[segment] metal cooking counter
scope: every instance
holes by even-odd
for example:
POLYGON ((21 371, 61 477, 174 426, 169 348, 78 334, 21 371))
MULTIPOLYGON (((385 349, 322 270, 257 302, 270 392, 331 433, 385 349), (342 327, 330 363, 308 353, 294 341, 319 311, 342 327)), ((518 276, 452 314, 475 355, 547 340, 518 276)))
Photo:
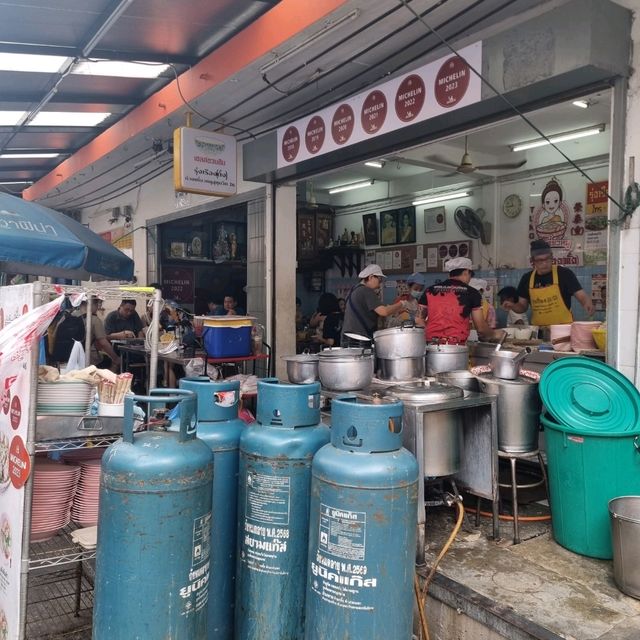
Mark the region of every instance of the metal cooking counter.
MULTIPOLYGON (((465 397, 421 405, 405 403, 403 431, 403 445, 416 455, 421 475, 424 479, 423 435, 422 420, 428 420, 428 413, 438 411, 460 411, 462 415, 462 441, 459 471, 450 477, 459 489, 490 501, 492 505, 493 525, 493 534, 495 539, 499 538, 498 502, 499 494, 498 480, 497 427, 497 397, 483 393, 465 392, 465 397)), ((418 545, 417 560, 419 564, 424 562, 425 529, 426 523, 425 498, 425 483, 419 483, 418 507, 418 545)), ((346 394, 369 400, 376 394, 385 395, 392 384, 374 384, 369 387, 361 390, 349 392, 337 392, 321 389, 322 398, 332 399, 346 394)), ((330 419, 330 413, 324 411, 324 417, 330 419)))

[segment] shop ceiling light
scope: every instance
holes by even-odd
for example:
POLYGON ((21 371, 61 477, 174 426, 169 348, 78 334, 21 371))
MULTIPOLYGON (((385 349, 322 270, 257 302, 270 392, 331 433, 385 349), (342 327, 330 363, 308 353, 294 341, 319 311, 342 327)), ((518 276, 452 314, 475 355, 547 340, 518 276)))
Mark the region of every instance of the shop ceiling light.
POLYGON ((515 152, 549 145, 549 144, 553 143, 555 144, 594 135, 601 133, 605 130, 605 124, 601 124, 595 127, 590 127, 551 136, 550 135, 548 140, 542 138, 526 142, 516 144, 511 146, 511 150, 515 152))
POLYGON ((370 186, 374 184, 374 180, 366 180, 338 186, 329 189, 329 194, 334 194, 347 191, 358 189, 370 186))
POLYGON ((49 158, 53 158, 58 157, 61 153, 36 153, 38 152, 30 153, 17 152, 15 153, 9 152, 7 153, 0 154, 0 159, 32 159, 49 158))
POLYGON ((0 181, 0 185, 28 185, 32 184, 32 181, 20 181, 12 180, 14 181, 9 180, 11 181, 0 181))
POLYGON ((96 126, 112 114, 105 112, 58 112, 40 111, 28 124, 28 126, 74 127, 91 127, 96 126))
POLYGON ((261 74, 264 74, 277 66, 284 61, 296 55, 302 50, 321 39, 325 37, 341 26, 357 18, 360 14, 360 10, 356 9, 333 20, 327 20, 320 29, 299 43, 281 53, 273 52, 274 58, 263 65, 259 70, 261 74))
POLYGON ((17 125, 20 120, 26 116, 25 112, 21 111, 0 111, 0 126, 13 126, 17 125))
POLYGON ((72 70, 72 74, 83 75, 101 76, 131 78, 142 78, 151 79, 155 78, 165 71, 169 69, 169 65, 165 64, 140 61, 130 62, 100 59, 94 60, 84 60, 77 63, 72 70))
POLYGON ((579 99, 581 100, 576 100, 572 102, 573 105, 577 107, 585 109, 589 107, 590 105, 588 101, 583 99, 579 99))
POLYGON ((42 55, 15 53, 0 53, 0 71, 23 72, 58 73, 68 58, 64 56, 42 55))
POLYGON ((385 165, 385 161, 368 161, 364 163, 364 165, 370 167, 382 169, 385 165))
POLYGON ((420 205, 429 204, 455 199, 467 197, 473 194, 471 191, 462 191, 458 192, 445 193, 440 195, 436 195, 428 197, 420 198, 412 202, 412 205, 416 206, 420 205))

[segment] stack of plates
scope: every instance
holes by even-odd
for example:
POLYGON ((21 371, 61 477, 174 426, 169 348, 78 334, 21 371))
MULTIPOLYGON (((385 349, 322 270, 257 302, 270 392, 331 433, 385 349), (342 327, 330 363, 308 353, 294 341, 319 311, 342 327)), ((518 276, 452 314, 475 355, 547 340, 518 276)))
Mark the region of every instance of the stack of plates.
POLYGON ((50 382, 38 382, 37 407, 37 413, 41 415, 83 415, 87 414, 93 402, 95 394, 95 387, 83 381, 50 382))
POLYGON ((98 519, 99 491, 101 464, 101 460, 81 460, 80 466, 81 471, 78 486, 73 501, 71 509, 71 517, 74 522, 83 527, 89 527, 97 524, 98 519))
POLYGON ((34 465, 31 530, 31 541, 42 541, 47 540, 55 536, 59 529, 67 525, 70 520, 70 508, 81 471, 79 467, 36 458, 34 465))

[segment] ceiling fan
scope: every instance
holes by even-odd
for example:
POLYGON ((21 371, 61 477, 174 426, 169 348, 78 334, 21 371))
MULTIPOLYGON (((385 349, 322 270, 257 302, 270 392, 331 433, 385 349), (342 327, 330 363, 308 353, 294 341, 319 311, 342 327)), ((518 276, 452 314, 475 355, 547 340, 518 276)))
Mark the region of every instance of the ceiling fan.
POLYGON ((445 175, 449 176, 453 176, 457 173, 467 174, 472 173, 478 170, 507 169, 516 169, 521 167, 526 163, 526 159, 515 163, 506 163, 474 166, 468 151, 468 137, 465 135, 465 149, 461 161, 457 164, 444 157, 437 155, 428 156, 427 159, 440 164, 452 167, 456 169, 451 173, 445 175))

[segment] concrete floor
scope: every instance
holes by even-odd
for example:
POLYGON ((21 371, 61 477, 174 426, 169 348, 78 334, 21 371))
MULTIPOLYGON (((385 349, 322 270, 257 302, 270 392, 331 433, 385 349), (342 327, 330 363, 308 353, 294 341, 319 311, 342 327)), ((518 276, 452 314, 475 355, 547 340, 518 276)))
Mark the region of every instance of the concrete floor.
MULTIPOLYGON (((521 526, 521 543, 514 546, 512 522, 501 522, 501 541, 490 540, 490 519, 483 518, 479 528, 475 528, 475 517, 467 518, 451 549, 441 562, 431 593, 436 593, 444 586, 455 591, 458 586, 466 601, 473 601, 501 619, 497 635, 488 637, 564 639, 571 640, 638 640, 640 636, 640 601, 622 594, 614 584, 612 562, 583 557, 567 550, 553 541, 550 523, 526 523, 521 526)), ((427 563, 433 562, 453 527, 455 510, 441 507, 428 511, 427 542, 427 563)), ((480 636, 440 628, 435 624, 432 639, 455 640, 480 636)), ((545 507, 531 505, 524 508, 526 514, 540 513, 545 507)), ((483 614, 475 612, 475 619, 485 620, 483 614)), ((434 613, 443 626, 442 614, 434 613)), ((429 618, 430 600, 425 611, 429 618)))

